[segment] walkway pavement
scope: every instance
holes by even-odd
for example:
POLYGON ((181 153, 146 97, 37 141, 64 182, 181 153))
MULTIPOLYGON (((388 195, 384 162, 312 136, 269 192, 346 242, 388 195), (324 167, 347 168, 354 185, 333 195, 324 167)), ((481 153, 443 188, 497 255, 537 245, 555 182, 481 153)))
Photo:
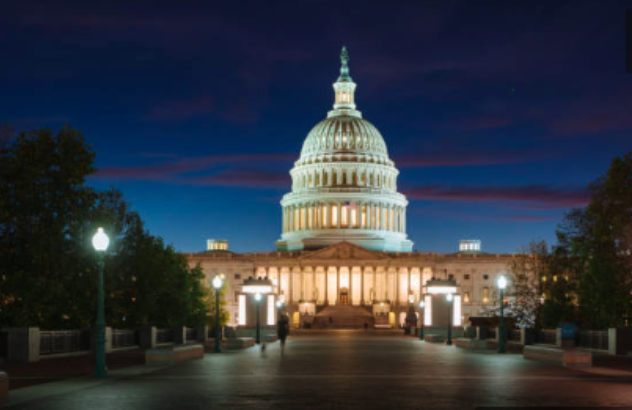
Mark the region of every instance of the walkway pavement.
POLYGON ((632 406, 632 377, 599 375, 526 360, 519 355, 499 355, 492 352, 476 352, 438 344, 423 343, 413 338, 370 335, 341 331, 333 334, 312 336, 304 335, 292 337, 288 342, 285 355, 281 356, 278 343, 269 344, 264 355, 258 348, 219 354, 207 354, 203 360, 192 361, 168 368, 152 368, 145 366, 120 371, 104 383, 90 383, 83 379, 71 381, 16 390, 14 399, 20 401, 14 408, 64 410, 93 408, 106 409, 221 409, 349 409, 473 409, 478 406, 632 406), (60 393, 43 396, 29 395, 46 386, 50 388, 64 383, 65 387, 60 393))
MULTIPOLYGON (((81 355, 77 356, 42 360, 38 362, 30 363, 0 363, 0 371, 3 371, 10 375, 10 384, 9 388, 12 390, 73 377, 88 376, 92 374, 94 369, 94 355, 81 355)), ((109 370, 115 370, 140 365, 145 363, 144 351, 137 349, 107 354, 107 361, 109 370)))

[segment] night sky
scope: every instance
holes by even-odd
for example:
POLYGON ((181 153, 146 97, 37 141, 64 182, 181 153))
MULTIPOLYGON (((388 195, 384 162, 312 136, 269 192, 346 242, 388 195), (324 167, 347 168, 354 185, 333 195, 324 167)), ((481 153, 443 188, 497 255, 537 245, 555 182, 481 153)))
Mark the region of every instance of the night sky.
POLYGON ((487 252, 514 252, 532 239, 554 240, 554 230, 564 213, 587 202, 586 185, 604 173, 612 159, 632 149, 632 75, 625 72, 625 10, 632 2, 602 1, 496 1, 270 2, 266 1, 176 2, 161 7, 157 2, 58 2, 0 1, 0 123, 9 122, 19 130, 41 127, 58 129, 66 123, 81 130, 97 152, 98 173, 88 181, 93 187, 118 187, 146 222, 149 230, 185 252, 203 250, 207 238, 227 238, 234 252, 273 250, 281 231, 280 197, 290 190, 289 172, 310 129, 327 114, 333 103, 332 85, 339 73, 341 46, 349 49, 351 75, 357 84, 356 102, 363 115, 379 129, 400 172, 399 189, 409 198, 408 232, 418 251, 455 252, 459 239, 480 238, 487 252))

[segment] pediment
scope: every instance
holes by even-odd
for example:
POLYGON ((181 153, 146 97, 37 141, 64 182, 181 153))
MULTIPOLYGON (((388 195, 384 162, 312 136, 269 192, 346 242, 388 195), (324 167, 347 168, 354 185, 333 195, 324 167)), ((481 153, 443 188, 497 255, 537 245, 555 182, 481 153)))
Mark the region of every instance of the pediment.
POLYGON ((334 259, 345 260, 378 260, 391 259, 387 255, 382 252, 368 250, 357 245, 344 241, 310 253, 302 257, 303 260, 330 260, 334 259))

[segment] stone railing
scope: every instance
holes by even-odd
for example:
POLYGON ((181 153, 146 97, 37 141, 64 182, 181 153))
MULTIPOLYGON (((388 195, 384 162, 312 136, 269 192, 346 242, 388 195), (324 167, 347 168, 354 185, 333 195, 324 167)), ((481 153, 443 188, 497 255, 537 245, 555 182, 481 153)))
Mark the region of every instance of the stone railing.
MULTIPOLYGON (((43 359, 86 354, 93 352, 95 332, 91 329, 80 330, 46 331, 34 328, 6 328, 1 330, 3 345, 0 358, 4 358, 14 362, 36 362, 43 359)), ((107 326, 105 330, 106 342, 106 353, 114 352, 118 350, 138 348, 149 349, 159 346, 178 345, 195 342, 203 342, 208 340, 206 327, 190 328, 180 327, 165 329, 158 329, 154 327, 145 327, 137 330, 131 329, 113 329, 107 326)))
POLYGON ((132 329, 112 329, 111 337, 113 349, 121 348, 125 348, 129 347, 138 346, 138 338, 137 331, 132 329))
POLYGON ((592 330, 587 331, 580 331, 580 347, 584 348, 602 350, 608 350, 609 346, 608 330, 600 331, 592 330))
POLYGON ((507 341, 520 342, 522 342, 522 333, 521 329, 509 329, 507 332, 507 341))
POLYGON ((559 329, 539 329, 536 334, 536 344, 558 345, 558 337, 559 329))
POLYGON ((91 350, 90 340, 91 340, 90 330, 66 330, 62 331, 39 331, 39 354, 43 356, 50 355, 57 355, 87 351, 91 350))

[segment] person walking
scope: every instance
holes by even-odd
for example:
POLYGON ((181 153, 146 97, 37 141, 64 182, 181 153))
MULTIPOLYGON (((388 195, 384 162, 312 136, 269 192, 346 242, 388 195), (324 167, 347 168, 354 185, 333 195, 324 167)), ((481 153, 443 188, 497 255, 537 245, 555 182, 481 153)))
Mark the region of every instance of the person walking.
POLYGON ((284 351, 286 339, 289 332, 289 321, 286 315, 281 315, 277 323, 277 332, 278 338, 280 342, 281 353, 282 357, 284 355, 284 351))

